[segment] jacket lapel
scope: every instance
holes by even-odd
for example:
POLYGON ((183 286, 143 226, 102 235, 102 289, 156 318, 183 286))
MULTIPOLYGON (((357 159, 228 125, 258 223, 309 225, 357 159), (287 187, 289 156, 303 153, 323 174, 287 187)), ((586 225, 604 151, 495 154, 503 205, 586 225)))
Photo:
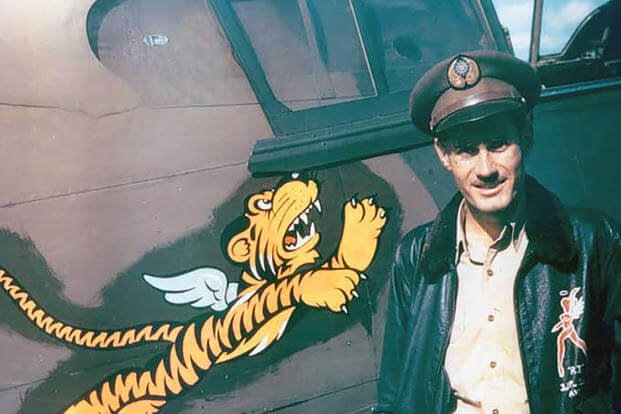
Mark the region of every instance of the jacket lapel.
POLYGON ((577 248, 573 233, 573 228, 567 212, 559 199, 551 192, 546 189, 533 178, 527 175, 526 188, 526 232, 533 250, 541 262, 554 265, 567 270, 574 268, 577 263, 577 248))
MULTIPOLYGON (((532 176, 526 176, 526 198, 525 219, 526 233, 529 240, 529 250, 533 252, 537 259, 544 263, 554 265, 565 271, 571 271, 577 264, 577 250, 570 221, 567 212, 558 198, 540 184, 532 176)), ((451 261, 455 256, 456 232, 456 220, 458 208, 462 198, 461 194, 457 193, 440 213, 432 224, 422 252, 421 267, 428 278, 433 280, 441 277, 449 271, 451 261)))

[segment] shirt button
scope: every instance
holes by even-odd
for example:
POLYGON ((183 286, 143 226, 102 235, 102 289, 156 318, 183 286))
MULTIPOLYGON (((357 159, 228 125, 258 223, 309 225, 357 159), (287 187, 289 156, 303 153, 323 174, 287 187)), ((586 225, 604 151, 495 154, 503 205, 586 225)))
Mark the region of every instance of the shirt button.
POLYGON ((494 315, 490 315, 492 314, 488 315, 488 320, 489 322, 493 322, 495 319, 494 315))
POLYGON ((490 363, 490 367, 493 368, 497 367, 496 366, 496 362, 495 361, 491 361, 490 363))
POLYGON ((500 411, 497 409, 493 409, 492 412, 492 414, 500 414, 500 411))
POLYGON ((486 272, 489 277, 493 276, 494 275, 494 271, 490 268, 488 268, 486 272))

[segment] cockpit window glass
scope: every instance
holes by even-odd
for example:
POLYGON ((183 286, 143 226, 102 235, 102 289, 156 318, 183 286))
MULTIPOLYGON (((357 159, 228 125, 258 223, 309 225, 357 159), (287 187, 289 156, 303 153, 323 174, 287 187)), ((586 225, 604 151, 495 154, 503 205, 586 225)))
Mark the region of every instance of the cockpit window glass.
POLYGON ((542 27, 541 31, 540 52, 541 56, 560 54, 568 43, 573 34, 585 20, 590 15, 600 6, 608 2, 607 0, 546 0, 543 4, 542 27))
POLYGON ((538 41, 533 50, 538 50, 538 55, 531 58, 543 83, 547 87, 562 86, 621 77, 621 0, 544 0, 538 38, 531 39, 533 20, 534 0, 493 0, 501 24, 508 30, 516 56, 528 61, 532 41, 538 41))
POLYGON ((405 1, 362 0, 353 2, 362 28, 367 49, 371 57, 377 65, 377 87, 389 93, 409 90, 422 74, 434 64, 451 55, 466 50, 495 48, 492 38, 485 30, 485 25, 477 11, 479 6, 473 1, 405 1))
POLYGON ((409 91, 420 76, 436 62, 461 51, 497 47, 486 26, 478 2, 470 0, 453 1, 443 0, 426 1, 332 0, 232 0, 231 5, 261 66, 271 90, 278 101, 292 111, 330 105, 382 95, 409 91))
POLYGON ((545 0, 544 5, 541 35, 540 52, 537 62, 537 69, 542 81, 547 87, 565 85, 621 77, 621 0, 613 0, 605 2, 601 0, 573 0, 568 2, 557 0, 545 0))
POLYGON ((348 101, 376 95, 350 4, 345 1, 327 1, 255 0, 255 1, 233 1, 233 7, 261 64, 275 97, 289 109, 296 110, 348 101))

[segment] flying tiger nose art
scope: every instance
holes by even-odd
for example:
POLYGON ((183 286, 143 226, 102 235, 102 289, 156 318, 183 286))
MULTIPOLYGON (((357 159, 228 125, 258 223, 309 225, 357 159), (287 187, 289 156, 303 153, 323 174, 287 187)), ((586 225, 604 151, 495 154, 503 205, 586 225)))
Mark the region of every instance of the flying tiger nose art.
POLYGON ((0 284, 28 320, 48 335, 62 342, 93 350, 115 350, 152 343, 167 344, 151 366, 122 371, 106 378, 84 395, 76 395, 74 400, 63 412, 70 413, 157 413, 169 402, 196 385, 213 366, 246 356, 255 356, 286 336, 287 326, 295 311, 300 307, 324 309, 347 316, 349 303, 357 298, 360 285, 370 276, 364 275, 375 256, 380 236, 386 224, 386 212, 374 196, 356 197, 341 202, 342 231, 334 254, 322 261, 317 247, 324 232, 318 219, 327 212, 322 202, 318 183, 313 179, 303 179, 295 175, 272 188, 250 194, 230 234, 223 234, 227 259, 236 264, 241 275, 238 282, 233 282, 215 265, 181 270, 174 274, 143 274, 144 290, 158 290, 163 300, 172 305, 193 307, 204 311, 204 315, 185 323, 155 323, 115 330, 103 330, 78 327, 54 317, 29 294, 14 277, 0 270, 0 284))

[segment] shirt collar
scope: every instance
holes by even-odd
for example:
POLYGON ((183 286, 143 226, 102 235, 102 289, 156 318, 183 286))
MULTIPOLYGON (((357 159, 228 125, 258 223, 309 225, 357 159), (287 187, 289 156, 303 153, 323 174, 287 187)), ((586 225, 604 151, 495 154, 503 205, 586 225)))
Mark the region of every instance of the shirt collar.
MULTIPOLYGON (((492 244, 492 246, 499 246, 502 240, 509 236, 506 232, 510 232, 510 237, 511 245, 516 252, 525 236, 524 216, 523 207, 523 203, 520 203, 509 221, 502 230, 499 236, 492 244)), ((462 199, 458 208, 456 228, 455 264, 459 263, 459 259, 464 252, 468 253, 468 247, 467 240, 465 236, 465 199, 462 199)))

